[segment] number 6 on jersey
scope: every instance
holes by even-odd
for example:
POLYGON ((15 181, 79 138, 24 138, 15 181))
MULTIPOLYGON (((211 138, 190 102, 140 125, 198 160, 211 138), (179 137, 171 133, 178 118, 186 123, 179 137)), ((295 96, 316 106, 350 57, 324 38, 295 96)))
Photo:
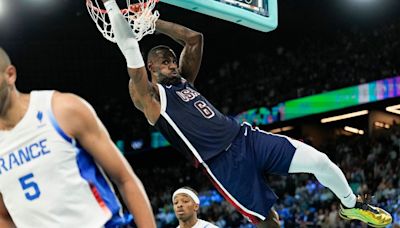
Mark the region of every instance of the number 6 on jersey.
POLYGON ((208 119, 212 118, 215 114, 213 110, 209 107, 207 105, 204 101, 196 101, 194 104, 195 107, 201 112, 204 117, 208 119))

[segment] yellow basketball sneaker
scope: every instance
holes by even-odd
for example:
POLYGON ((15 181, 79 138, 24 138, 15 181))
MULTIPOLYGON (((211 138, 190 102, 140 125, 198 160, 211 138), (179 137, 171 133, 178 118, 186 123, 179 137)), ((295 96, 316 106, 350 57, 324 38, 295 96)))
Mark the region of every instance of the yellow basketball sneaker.
POLYGON ((384 227, 392 223, 392 216, 387 212, 379 207, 375 207, 367 203, 366 200, 367 197, 358 196, 356 204, 354 208, 347 208, 341 204, 340 206, 339 215, 342 219, 351 220, 355 219, 366 223, 370 226, 375 227, 384 227))

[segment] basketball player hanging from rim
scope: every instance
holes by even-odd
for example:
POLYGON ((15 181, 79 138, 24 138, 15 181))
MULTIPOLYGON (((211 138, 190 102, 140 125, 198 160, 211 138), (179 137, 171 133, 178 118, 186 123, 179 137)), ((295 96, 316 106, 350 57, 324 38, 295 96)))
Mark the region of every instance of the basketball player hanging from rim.
POLYGON ((160 20, 156 21, 156 30, 170 37, 183 46, 179 62, 174 52, 168 46, 156 46, 148 52, 147 69, 151 75, 152 81, 148 81, 148 76, 138 43, 135 39, 130 27, 121 14, 115 0, 103 0, 114 32, 116 41, 126 59, 130 78, 129 87, 131 97, 135 107, 142 111, 149 122, 159 130, 177 150, 182 153, 197 166, 203 168, 209 176, 213 184, 230 203, 253 223, 261 227, 278 227, 279 222, 275 211, 271 209, 277 198, 275 194, 264 181, 263 173, 271 173, 285 175, 292 173, 310 173, 315 175, 319 182, 330 189, 341 200, 340 216, 345 219, 357 219, 376 227, 382 227, 391 223, 392 219, 390 215, 382 209, 368 204, 364 198, 353 193, 342 171, 323 153, 299 141, 283 136, 266 133, 245 123, 241 125, 234 120, 223 115, 216 109, 195 89, 194 84, 201 64, 203 44, 203 35, 180 25, 160 20))

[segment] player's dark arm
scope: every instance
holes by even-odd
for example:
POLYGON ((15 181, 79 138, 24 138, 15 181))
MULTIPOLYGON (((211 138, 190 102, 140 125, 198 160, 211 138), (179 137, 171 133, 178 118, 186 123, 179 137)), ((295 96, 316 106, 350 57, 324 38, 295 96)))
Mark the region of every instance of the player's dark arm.
POLYGON ((3 228, 12 228, 16 227, 12 220, 10 215, 9 214, 7 209, 3 201, 2 195, 0 193, 0 227, 3 228))
POLYGON ((130 77, 129 88, 130 96, 136 108, 142 111, 146 117, 151 123, 155 123, 158 119, 160 115, 160 103, 156 98, 158 95, 158 91, 151 83, 148 79, 148 75, 146 69, 143 67, 139 68, 128 68, 128 73, 130 77))
POLYGON ((116 41, 127 62, 128 71, 130 78, 129 88, 132 100, 135 106, 144 113, 147 119, 153 123, 156 122, 160 114, 160 109, 159 102, 153 99, 152 94, 155 89, 154 87, 148 79, 148 77, 143 58, 141 54, 139 46, 128 23, 122 15, 118 6, 114 0, 103 0, 106 9, 113 29, 116 41))
POLYGON ((199 72, 200 67, 202 59, 204 41, 203 40, 203 35, 200 33, 178 24, 158 19, 156 23, 156 31, 167 35, 183 46, 184 46, 183 50, 180 56, 179 69, 182 76, 188 81, 193 84, 199 72))

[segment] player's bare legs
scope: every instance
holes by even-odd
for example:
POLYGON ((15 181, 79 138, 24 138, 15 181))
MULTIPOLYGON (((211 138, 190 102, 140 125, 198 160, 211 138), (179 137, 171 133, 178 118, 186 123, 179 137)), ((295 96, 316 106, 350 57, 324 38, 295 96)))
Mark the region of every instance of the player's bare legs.
POLYGON ((267 218, 259 224, 258 223, 257 228, 279 228, 280 226, 279 220, 279 216, 277 212, 273 209, 271 209, 269 214, 267 218))

